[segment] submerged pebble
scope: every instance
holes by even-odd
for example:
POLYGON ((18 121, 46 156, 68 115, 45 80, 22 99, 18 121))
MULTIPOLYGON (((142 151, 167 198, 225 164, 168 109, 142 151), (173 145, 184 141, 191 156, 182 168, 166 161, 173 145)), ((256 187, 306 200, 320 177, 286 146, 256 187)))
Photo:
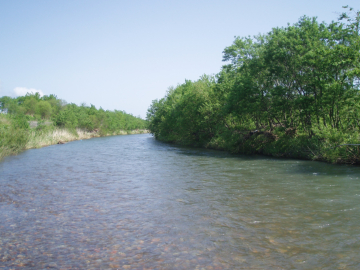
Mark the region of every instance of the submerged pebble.
POLYGON ((353 176, 360 173, 360 169, 324 164, 317 165, 315 178, 309 171, 309 161, 302 161, 236 157, 220 152, 178 147, 157 142, 149 135, 135 135, 126 137, 110 137, 64 144, 61 148, 53 147, 27 151, 18 156, 6 158, 0 165, 0 265, 6 269, 206 269, 322 269, 360 269, 359 246, 358 242, 360 217, 360 185, 353 176), (332 177, 336 171, 337 178, 332 177))

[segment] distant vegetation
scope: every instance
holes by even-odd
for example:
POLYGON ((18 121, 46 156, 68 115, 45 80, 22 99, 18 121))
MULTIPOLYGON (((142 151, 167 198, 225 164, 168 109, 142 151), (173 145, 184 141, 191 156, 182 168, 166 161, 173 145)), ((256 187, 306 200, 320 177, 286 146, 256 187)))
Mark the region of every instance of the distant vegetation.
POLYGON ((337 163, 360 164, 360 140, 360 38, 359 34, 360 12, 354 12, 350 7, 349 12, 341 14, 339 21, 328 24, 319 22, 314 18, 302 17, 296 24, 281 28, 273 28, 271 32, 254 37, 236 37, 232 45, 224 49, 223 60, 228 62, 216 76, 203 76, 197 81, 186 80, 185 83, 169 89, 165 97, 152 103, 147 114, 150 132, 159 140, 203 147, 228 150, 234 153, 253 154, 262 154, 274 156, 319 160, 337 163))
MULTIPOLYGON (((49 144, 58 138, 53 134, 65 134, 70 141, 69 133, 72 133, 71 139, 77 138, 81 132, 87 139, 92 134, 98 136, 129 133, 133 130, 139 129, 141 130, 146 129, 147 125, 146 121, 138 117, 128 114, 123 111, 110 111, 101 109, 96 109, 94 105, 88 106, 84 105, 78 106, 72 103, 68 104, 63 100, 59 99, 54 95, 39 97, 41 96, 37 93, 15 98, 5 96, 0 98, 0 159, 4 156, 18 152, 26 148, 30 141, 40 137, 49 137, 49 133, 55 139, 47 140, 49 144), (36 123, 34 128, 30 128, 30 123, 36 123)), ((38 146, 44 145, 44 143, 39 142, 38 146)), ((33 148, 37 146, 30 142, 33 148)))

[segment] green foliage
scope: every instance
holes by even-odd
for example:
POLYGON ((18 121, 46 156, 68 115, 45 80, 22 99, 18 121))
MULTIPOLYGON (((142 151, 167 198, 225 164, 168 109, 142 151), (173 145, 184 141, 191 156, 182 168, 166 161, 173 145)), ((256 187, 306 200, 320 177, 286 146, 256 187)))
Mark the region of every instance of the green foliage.
POLYGON ((99 135, 119 134, 120 131, 128 131, 147 128, 147 122, 139 117, 136 117, 123 111, 106 111, 101 108, 97 110, 94 105, 88 106, 84 104, 80 106, 72 103, 68 104, 64 101, 59 99, 54 95, 40 97, 39 93, 13 98, 4 96, 0 98, 0 159, 4 156, 16 153, 24 149, 29 139, 29 121, 37 121, 37 126, 35 129, 36 134, 42 134, 50 132, 56 127, 60 127, 65 128, 77 136, 77 128, 93 132, 99 135), (7 111, 8 114, 1 113, 7 111))
POLYGON ((146 121, 138 117, 133 116, 122 111, 106 111, 101 108, 98 111, 93 104, 89 107, 85 105, 79 106, 75 104, 69 104, 64 106, 62 110, 52 118, 56 126, 71 128, 77 127, 91 131, 97 129, 105 134, 115 132, 120 130, 124 130, 145 129, 147 125, 146 121))
POLYGON ((174 89, 170 88, 165 99, 159 101, 155 100, 148 111, 147 118, 149 122, 149 126, 157 138, 168 141, 176 141, 188 144, 203 145, 214 136, 213 126, 217 118, 213 116, 217 111, 214 91, 212 90, 215 82, 214 78, 204 76, 196 82, 187 81, 174 89))
POLYGON ((20 116, 12 117, 9 115, 0 114, 0 159, 5 156, 10 154, 17 153, 22 150, 25 146, 28 140, 28 134, 27 132, 28 124, 24 118, 20 116))
POLYGON ((27 129, 29 128, 29 124, 25 116, 26 115, 20 114, 14 114, 16 115, 11 115, 12 122, 12 126, 16 129, 27 129))
POLYGON ((23 105, 24 111, 25 113, 30 115, 34 115, 36 111, 36 106, 38 102, 35 98, 36 97, 25 98, 23 105))
POLYGON ((268 155, 312 159, 343 163, 360 163, 355 148, 338 146, 350 142, 354 144, 359 143, 360 120, 360 41, 359 30, 360 12, 353 14, 343 13, 337 22, 319 24, 315 18, 302 17, 296 24, 283 28, 273 28, 269 34, 242 38, 236 37, 232 45, 224 49, 223 60, 229 61, 215 78, 204 77, 194 82, 190 81, 169 90, 163 99, 153 101, 147 116, 150 131, 160 140, 185 144, 225 149, 237 153, 255 154, 259 153, 268 155), (346 19, 346 24, 340 21, 346 19))
MULTIPOLYGON (((54 95, 40 97, 38 93, 34 94, 29 94, 17 98, 1 97, 0 100, 1 109, 7 109, 10 115, 16 115, 28 121, 39 120, 52 120, 55 126, 73 129, 78 128, 84 129, 90 131, 96 129, 100 131, 104 134, 116 132, 120 130, 124 130, 127 131, 137 129, 146 129, 147 125, 147 122, 139 117, 136 117, 123 111, 106 111, 101 108, 98 110, 94 105, 88 106, 84 104, 78 106, 72 103, 68 104, 64 101, 59 99, 54 95)), ((28 128, 24 126, 23 128, 28 128)))
POLYGON ((77 126, 78 122, 78 120, 72 107, 70 104, 68 108, 67 106, 64 110, 61 110, 58 114, 53 117, 54 122, 56 126, 70 128, 74 128, 77 126))
POLYGON ((36 108, 37 113, 42 117, 40 118, 46 119, 50 118, 51 112, 51 104, 49 102, 42 100, 38 102, 36 108))

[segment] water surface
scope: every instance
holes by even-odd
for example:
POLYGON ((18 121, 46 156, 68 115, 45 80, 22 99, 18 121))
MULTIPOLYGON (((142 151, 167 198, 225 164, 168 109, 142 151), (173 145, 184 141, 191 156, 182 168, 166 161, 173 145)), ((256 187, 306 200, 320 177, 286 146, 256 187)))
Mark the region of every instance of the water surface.
POLYGON ((230 155, 224 152, 180 147, 155 141, 151 135, 138 135, 97 138, 26 151, 19 155, 5 158, 0 164, 0 269, 222 269, 360 269, 360 168, 334 165, 316 162, 230 155))

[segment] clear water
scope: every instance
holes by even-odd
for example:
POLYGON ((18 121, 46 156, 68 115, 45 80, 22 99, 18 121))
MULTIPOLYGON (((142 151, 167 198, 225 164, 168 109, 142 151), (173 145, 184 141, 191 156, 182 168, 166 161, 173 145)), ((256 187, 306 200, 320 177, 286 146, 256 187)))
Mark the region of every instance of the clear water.
POLYGON ((179 147, 155 141, 151 135, 118 136, 79 141, 26 151, 19 155, 5 158, 0 164, 0 269, 226 269, 360 269, 360 168, 305 161, 254 157, 234 156, 223 152, 179 147))

